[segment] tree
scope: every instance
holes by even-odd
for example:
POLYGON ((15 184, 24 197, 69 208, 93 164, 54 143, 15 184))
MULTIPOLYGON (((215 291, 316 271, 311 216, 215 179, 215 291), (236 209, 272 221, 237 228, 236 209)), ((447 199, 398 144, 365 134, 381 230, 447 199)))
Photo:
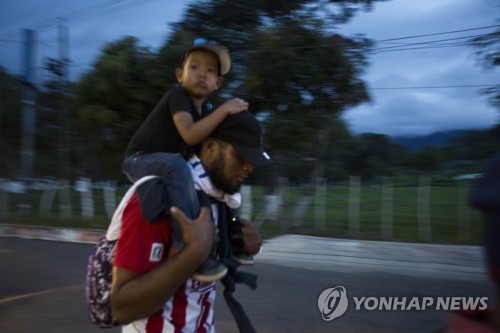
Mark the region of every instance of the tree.
POLYGON ((247 1, 214 0, 190 5, 182 21, 174 25, 175 35, 171 40, 181 41, 183 36, 200 35, 206 37, 216 36, 217 41, 230 46, 234 66, 225 89, 226 95, 236 94, 249 99, 252 113, 261 113, 265 122, 266 138, 274 153, 277 160, 290 149, 303 158, 315 159, 316 163, 312 169, 312 179, 323 174, 328 140, 338 123, 338 116, 347 108, 369 100, 368 93, 360 76, 367 64, 366 58, 370 45, 369 40, 360 37, 346 38, 334 33, 335 26, 346 22, 361 9, 369 10, 375 1, 247 1))
POLYGON ((444 161, 441 149, 431 146, 427 146, 416 152, 410 154, 406 161, 406 166, 413 170, 430 173, 431 172, 437 172, 442 165, 444 161))
POLYGON ((154 106, 161 96, 162 92, 155 88, 156 68, 156 55, 147 48, 139 45, 139 41, 134 37, 125 37, 115 42, 111 43, 104 48, 93 69, 82 77, 76 88, 75 111, 75 117, 78 121, 80 137, 78 139, 79 155, 78 160, 85 164, 84 171, 96 178, 118 178, 122 175, 121 170, 121 164, 128 141, 154 106))
POLYGON ((325 145, 327 139, 335 129, 332 124, 339 124, 333 121, 347 108, 369 99, 364 84, 359 77, 365 64, 362 49, 368 45, 334 35, 323 34, 321 23, 315 29, 303 27, 303 20, 291 21, 287 19, 283 24, 258 33, 256 40, 257 45, 256 50, 248 59, 248 74, 245 81, 252 107, 265 112, 267 117, 266 127, 270 145, 279 153, 292 149, 297 153, 315 157, 318 161, 324 159, 325 145), (295 140, 289 140, 292 133, 295 140))
MULTIPOLYGON (((497 27, 496 31, 471 39, 470 44, 477 49, 476 56, 478 59, 486 69, 492 69, 500 65, 500 28, 497 27)), ((481 92, 489 97, 490 103, 500 111, 500 84, 499 84, 483 89, 481 92)))
POLYGON ((481 131, 477 130, 469 130, 463 136, 451 140, 445 148, 446 154, 450 161, 465 161, 472 162, 476 165, 482 166, 490 158, 500 151, 500 124, 498 124, 489 129, 481 131))
POLYGON ((402 146, 392 143, 387 136, 381 134, 365 133, 356 137, 345 146, 342 151, 340 157, 343 164, 343 169, 349 172, 349 175, 358 175, 364 180, 369 181, 381 176, 390 176, 406 157, 406 150, 402 146))
POLYGON ((233 61, 233 67, 220 96, 210 97, 214 103, 235 94, 250 100, 252 112, 259 113, 264 122, 269 145, 278 161, 280 154, 292 149, 302 158, 313 158, 316 162, 312 170, 312 178, 324 173, 324 162, 328 154, 326 144, 339 127, 340 114, 347 108, 368 100, 368 95, 360 75, 367 64, 366 58, 369 41, 361 37, 346 38, 334 33, 335 26, 346 22, 361 9, 370 10, 375 0, 333 0, 251 1, 207 0, 190 3, 181 21, 173 24, 173 32, 158 53, 151 52, 132 37, 124 38, 107 46, 90 72, 83 76, 77 87, 76 118, 81 120, 80 131, 97 139, 91 142, 82 137, 79 146, 90 171, 96 163, 90 156, 98 157, 103 173, 98 176, 116 175, 128 140, 162 95, 174 81, 174 71, 182 51, 188 47, 195 36, 213 38, 230 48, 233 61))
POLYGON ((22 101, 22 87, 21 80, 9 74, 0 66, 0 153, 2 157, 0 160, 0 177, 12 178, 18 176, 19 164, 20 138, 21 115, 22 101))

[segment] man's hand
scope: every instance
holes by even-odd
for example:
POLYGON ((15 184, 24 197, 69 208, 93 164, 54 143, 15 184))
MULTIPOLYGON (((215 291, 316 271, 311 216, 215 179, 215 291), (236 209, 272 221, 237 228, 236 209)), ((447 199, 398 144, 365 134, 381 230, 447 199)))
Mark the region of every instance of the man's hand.
POLYGON ((195 271, 206 259, 211 250, 214 234, 214 224, 211 220, 209 208, 203 207, 198 218, 194 220, 188 219, 180 209, 172 207, 170 211, 172 215, 181 226, 186 246, 174 256, 164 261, 153 269, 145 272, 132 271, 117 266, 113 266, 113 279, 111 293, 112 314, 119 323, 125 324, 146 317, 159 310, 176 291, 195 271))
POLYGON ((214 237, 214 224, 211 218, 210 209, 206 207, 202 207, 199 217, 195 220, 189 219, 181 210, 176 207, 172 207, 170 211, 173 217, 179 224, 182 230, 183 238, 186 245, 186 249, 188 248, 193 251, 195 256, 200 256, 201 264, 207 258, 212 248, 214 237))
MULTIPOLYGON (((244 247, 243 248, 243 253, 251 255, 255 255, 260 251, 262 244, 262 240, 259 232, 255 226, 251 222, 244 220, 238 220, 241 224, 241 235, 243 242, 244 247)), ((233 237, 239 237, 236 235, 230 235, 233 237)))
POLYGON ((231 98, 218 107, 223 109, 227 115, 232 115, 243 111, 248 110, 249 104, 249 103, 242 99, 238 98, 231 98))

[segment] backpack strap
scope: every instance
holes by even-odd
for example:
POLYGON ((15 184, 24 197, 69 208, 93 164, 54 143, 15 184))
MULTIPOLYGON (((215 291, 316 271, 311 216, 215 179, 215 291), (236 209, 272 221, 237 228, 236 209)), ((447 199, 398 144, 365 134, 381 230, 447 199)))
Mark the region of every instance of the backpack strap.
POLYGON ((218 213, 219 221, 218 221, 220 240, 218 244, 219 255, 221 256, 220 260, 228 267, 228 273, 221 281, 225 287, 224 294, 224 298, 234 318, 241 333, 256 333, 256 332, 249 318, 246 314, 241 304, 234 298, 233 294, 236 288, 236 283, 241 283, 245 284, 254 290, 257 288, 257 275, 252 273, 238 271, 235 263, 230 259, 232 252, 229 236, 229 224, 232 218, 232 214, 230 210, 223 202, 216 202, 218 209, 218 213))

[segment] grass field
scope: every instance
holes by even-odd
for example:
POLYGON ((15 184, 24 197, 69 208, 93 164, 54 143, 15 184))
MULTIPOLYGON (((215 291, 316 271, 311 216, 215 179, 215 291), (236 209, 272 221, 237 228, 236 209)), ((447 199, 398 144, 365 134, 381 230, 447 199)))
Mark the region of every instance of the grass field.
MULTIPOLYGON (((422 209, 418 209, 418 186, 394 184, 391 196, 384 214, 393 218, 389 220, 392 237, 384 236, 382 227, 383 215, 382 208, 383 198, 381 186, 360 187, 359 206, 359 229, 354 231, 350 230, 350 224, 353 220, 349 211, 349 184, 337 184, 329 185, 326 194, 324 209, 324 224, 316 220, 314 194, 298 187, 288 187, 284 193, 282 215, 279 221, 265 221, 259 229, 265 238, 287 232, 333 237, 398 241, 419 241, 439 243, 480 244, 481 219, 479 214, 467 206, 466 199, 470 183, 463 183, 444 186, 432 186, 429 191, 428 204, 422 209), (298 223, 292 223, 296 220, 294 213, 298 200, 307 195, 311 195, 311 202, 298 223), (428 209, 428 220, 430 224, 430 238, 421 238, 419 221, 428 209)), ((103 190, 92 189, 94 208, 94 217, 83 217, 79 192, 70 191, 72 214, 69 218, 62 217, 59 210, 60 196, 56 195, 49 212, 44 214, 39 213, 39 206, 43 191, 30 191, 32 206, 31 213, 25 215, 19 211, 18 205, 22 199, 20 194, 2 193, 0 199, 3 203, 0 207, 0 223, 94 229, 106 229, 109 222, 104 206, 103 190)), ((252 193, 254 218, 258 217, 264 206, 264 197, 262 188, 254 187, 252 193)), ((126 189, 116 190, 116 204, 120 200, 126 189)))
POLYGON ((305 192, 297 188, 289 188, 285 194, 285 207, 283 217, 285 223, 267 222, 262 227, 263 233, 275 234, 287 229, 296 233, 346 238, 400 241, 422 241, 438 243, 480 244, 481 216, 467 205, 466 197, 468 192, 461 186, 431 186, 428 206, 430 229, 430 239, 422 239, 420 236, 418 208, 418 187, 411 186, 394 187, 392 205, 392 238, 383 237, 382 228, 382 201, 381 188, 375 187, 362 187, 360 192, 359 215, 359 232, 354 233, 350 232, 349 223, 349 187, 344 185, 333 185, 328 188, 326 199, 324 227, 315 220, 314 195, 311 204, 301 220, 303 225, 287 227, 293 219, 293 206, 305 192))

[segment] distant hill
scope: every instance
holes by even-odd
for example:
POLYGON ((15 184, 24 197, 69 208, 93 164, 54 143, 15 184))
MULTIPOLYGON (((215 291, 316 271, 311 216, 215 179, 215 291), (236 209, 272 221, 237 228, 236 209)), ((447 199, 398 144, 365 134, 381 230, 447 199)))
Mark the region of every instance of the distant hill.
POLYGON ((451 139, 457 138, 465 135, 467 131, 463 130, 456 130, 454 131, 438 132, 431 134, 423 136, 400 136, 390 137, 391 142, 402 145, 412 151, 417 151, 421 149, 426 146, 441 147, 445 146, 451 139))

